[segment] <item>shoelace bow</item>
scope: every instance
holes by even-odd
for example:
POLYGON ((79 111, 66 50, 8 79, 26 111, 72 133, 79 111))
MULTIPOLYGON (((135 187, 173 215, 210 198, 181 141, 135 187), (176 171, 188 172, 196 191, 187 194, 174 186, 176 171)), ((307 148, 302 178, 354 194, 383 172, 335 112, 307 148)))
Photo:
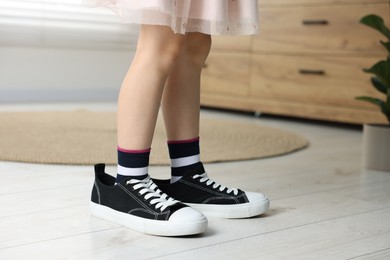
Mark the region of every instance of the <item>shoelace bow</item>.
POLYGON ((204 174, 197 174, 193 176, 194 179, 199 178, 200 178, 200 182, 206 182, 207 187, 208 186, 212 185, 213 189, 217 189, 217 187, 219 191, 222 192, 226 189, 226 193, 229 194, 232 192, 236 195, 238 194, 238 189, 234 188, 228 188, 227 187, 217 183, 213 180, 209 179, 209 178, 207 175, 207 173, 202 173, 204 174))
POLYGON ((159 190, 156 184, 152 181, 150 177, 145 178, 144 180, 131 179, 125 183, 127 184, 135 184, 133 187, 134 190, 138 190, 140 189, 139 193, 142 197, 143 194, 146 201, 147 200, 153 197, 156 197, 150 201, 150 204, 155 205, 155 209, 160 209, 161 212, 165 210, 166 208, 179 202, 179 201, 176 200, 170 197, 166 194, 159 190))

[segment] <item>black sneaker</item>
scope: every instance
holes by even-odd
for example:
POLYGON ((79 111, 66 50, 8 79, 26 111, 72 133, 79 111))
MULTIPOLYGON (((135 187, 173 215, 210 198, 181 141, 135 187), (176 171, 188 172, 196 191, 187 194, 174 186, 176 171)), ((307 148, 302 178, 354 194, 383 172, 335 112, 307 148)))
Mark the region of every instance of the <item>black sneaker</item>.
POLYGON ((237 189, 228 188, 217 183, 209 178, 205 172, 202 164, 198 164, 200 166, 187 173, 179 180, 171 184, 169 180, 153 180, 163 192, 200 211, 207 216, 211 217, 226 218, 246 218, 256 216, 267 212, 269 208, 269 199, 261 193, 247 192, 237 189))
POLYGON ((95 167, 95 180, 91 198, 90 206, 92 215, 99 217, 147 234, 166 236, 180 236, 198 234, 204 232, 207 226, 207 219, 203 214, 162 193, 149 177, 143 180, 131 179, 125 179, 118 183, 114 177, 105 173, 105 164, 97 164, 95 167))

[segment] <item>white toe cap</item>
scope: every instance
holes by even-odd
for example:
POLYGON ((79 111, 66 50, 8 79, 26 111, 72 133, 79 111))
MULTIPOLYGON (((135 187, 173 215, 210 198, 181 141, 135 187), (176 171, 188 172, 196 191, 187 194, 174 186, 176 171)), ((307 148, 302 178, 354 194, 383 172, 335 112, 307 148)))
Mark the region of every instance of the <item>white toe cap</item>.
POLYGON ((185 235, 190 235, 203 233, 207 229, 208 222, 207 218, 200 212, 190 207, 185 207, 178 210, 171 215, 169 219, 170 224, 172 229, 175 229, 176 234, 185 235))
POLYGON ((206 218, 202 213, 190 207, 185 207, 180 209, 175 212, 170 216, 169 221, 178 222, 201 222, 205 220, 206 218))
POLYGON ((245 192, 246 195, 250 203, 264 201, 268 200, 267 196, 265 196, 265 195, 261 193, 251 192, 245 192))

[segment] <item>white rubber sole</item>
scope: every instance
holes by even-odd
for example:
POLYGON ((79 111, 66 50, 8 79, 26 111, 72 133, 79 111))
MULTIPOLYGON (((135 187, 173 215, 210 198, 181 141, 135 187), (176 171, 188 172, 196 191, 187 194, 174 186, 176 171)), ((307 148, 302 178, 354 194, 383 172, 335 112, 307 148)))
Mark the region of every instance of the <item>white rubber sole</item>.
MULTIPOLYGON (((198 218, 189 220, 184 219, 182 220, 175 219, 175 221, 167 220, 169 221, 154 220, 142 218, 118 211, 112 209, 106 206, 101 205, 90 201, 90 206, 91 214, 96 217, 104 219, 124 226, 139 232, 152 235, 161 236, 182 236, 193 235, 202 233, 206 230, 208 222, 206 217, 202 216, 198 218)), ((171 218, 174 216, 175 212, 171 218)))
POLYGON ((270 202, 268 198, 264 198, 263 200, 249 203, 230 205, 205 204, 197 204, 187 203, 185 204, 201 212, 208 217, 221 218, 247 218, 260 215, 265 213, 269 210, 270 202))

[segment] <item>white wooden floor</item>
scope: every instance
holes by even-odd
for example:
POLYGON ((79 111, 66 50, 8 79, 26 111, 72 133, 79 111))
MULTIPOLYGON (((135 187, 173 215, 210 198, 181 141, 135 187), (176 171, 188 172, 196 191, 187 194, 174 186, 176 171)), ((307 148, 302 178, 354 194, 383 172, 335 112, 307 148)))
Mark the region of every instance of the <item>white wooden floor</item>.
MULTIPOLYGON (((208 110, 203 112, 203 116, 228 118, 241 121, 255 121, 259 124, 279 127, 301 134, 310 140, 311 145, 308 149, 289 155, 267 159, 207 165, 208 174, 221 183, 248 190, 265 192, 271 199, 271 211, 266 216, 240 220, 209 219, 209 228, 204 235, 182 238, 170 238, 147 236, 117 225, 89 216, 88 203, 93 180, 92 167, 29 164, 5 162, 0 162, 0 259, 288 259, 390 259, 390 173, 369 171, 363 171, 360 166, 361 129, 274 118, 257 118, 247 115, 208 110)), ((88 108, 99 109, 116 109, 113 104, 64 104, 60 105, 0 105, 0 111, 25 110, 88 108)), ((169 176, 169 167, 151 167, 151 175, 158 177, 169 176)), ((109 167, 108 171, 115 175, 115 167, 109 167)))

